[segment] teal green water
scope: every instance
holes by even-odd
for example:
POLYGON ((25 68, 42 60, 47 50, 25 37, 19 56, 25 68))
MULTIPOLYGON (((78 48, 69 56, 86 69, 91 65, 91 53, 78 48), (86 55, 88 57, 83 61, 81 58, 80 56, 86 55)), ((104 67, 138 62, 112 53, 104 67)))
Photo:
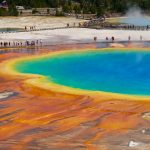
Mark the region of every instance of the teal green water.
POLYGON ((90 51, 82 53, 81 52, 77 53, 72 53, 64 55, 59 55, 51 57, 40 58, 30 61, 26 61, 16 64, 16 68, 19 72, 26 73, 39 74, 47 77, 51 81, 55 83, 63 85, 86 90, 101 91, 117 93, 135 95, 141 95, 150 96, 150 52, 142 51, 117 51, 90 51))

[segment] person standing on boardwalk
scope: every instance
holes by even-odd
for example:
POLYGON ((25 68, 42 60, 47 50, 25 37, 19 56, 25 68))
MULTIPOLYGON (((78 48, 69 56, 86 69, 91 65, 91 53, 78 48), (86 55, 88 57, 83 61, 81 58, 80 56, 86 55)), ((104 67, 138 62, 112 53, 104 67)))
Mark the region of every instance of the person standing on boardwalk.
POLYGON ((2 48, 3 44, 1 41, 1 44, 0 42, 2 48))
POLYGON ((81 23, 79 23, 79 27, 81 27, 81 23))
POLYGON ((67 25, 68 29, 70 25, 69 24, 68 22, 67 25))
POLYGON ((97 41, 97 37, 94 37, 94 41, 96 42, 97 41))
POLYGON ((140 41, 144 40, 143 39, 143 38, 140 34, 140 41))
POLYGON ((39 41, 37 39, 36 43, 38 46, 39 41))
POLYGON ((40 39, 40 44, 42 47, 43 44, 42 39, 40 39))
POLYGON ((13 46, 15 47, 15 42, 13 42, 13 46))
POLYGON ((115 39, 113 35, 112 37, 112 41, 113 43, 115 39))
POLYGON ((128 40, 130 43, 131 38, 129 35, 128 40))

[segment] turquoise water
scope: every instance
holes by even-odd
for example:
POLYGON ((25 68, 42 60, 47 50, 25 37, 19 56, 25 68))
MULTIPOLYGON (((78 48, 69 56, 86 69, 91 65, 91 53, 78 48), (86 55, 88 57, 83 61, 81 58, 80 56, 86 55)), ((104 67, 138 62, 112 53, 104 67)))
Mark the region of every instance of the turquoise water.
POLYGON ((49 80, 59 84, 76 88, 88 90, 109 92, 125 94, 136 95, 141 95, 150 96, 150 52, 128 51, 107 51, 103 52, 97 51, 90 51, 90 52, 66 54, 67 55, 59 55, 45 58, 37 59, 30 61, 26 61, 19 63, 15 66, 18 71, 23 73, 27 73, 38 74, 46 76, 49 80))
POLYGON ((21 28, 0 28, 0 32, 12 32, 19 31, 23 31, 23 29, 21 28))
POLYGON ((121 23, 125 23, 130 25, 141 26, 145 26, 150 25, 150 18, 148 17, 140 16, 136 16, 138 17, 130 17, 124 18, 120 20, 121 23))

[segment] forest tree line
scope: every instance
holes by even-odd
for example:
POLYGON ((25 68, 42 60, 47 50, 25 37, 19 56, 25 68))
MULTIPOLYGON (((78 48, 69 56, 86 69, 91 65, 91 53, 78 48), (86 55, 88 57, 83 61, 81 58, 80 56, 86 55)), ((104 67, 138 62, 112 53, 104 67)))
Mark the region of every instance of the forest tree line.
MULTIPOLYGON (((50 7, 55 8, 62 7, 64 13, 72 13, 72 12, 80 14, 81 13, 90 13, 100 15, 104 14, 106 12, 110 12, 122 13, 126 12, 127 9, 132 6, 136 6, 135 5, 141 8, 146 11, 149 11, 150 9, 150 0, 72 0, 74 1, 70 0, 7 0, 8 5, 9 7, 8 11, 2 8, 0 10, 0 15, 18 15, 16 8, 17 5, 22 6, 23 6, 27 9, 33 8, 44 7, 50 7)), ((1 3, 4 0, 0 0, 1 3)))

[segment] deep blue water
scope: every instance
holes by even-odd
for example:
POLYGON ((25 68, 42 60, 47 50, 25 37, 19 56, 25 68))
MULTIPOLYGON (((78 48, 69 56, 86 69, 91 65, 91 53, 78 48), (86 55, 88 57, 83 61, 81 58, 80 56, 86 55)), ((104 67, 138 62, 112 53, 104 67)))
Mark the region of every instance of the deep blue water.
POLYGON ((18 63, 15 67, 19 72, 28 73, 38 74, 46 76, 50 80, 56 83, 76 88, 88 90, 109 92, 126 94, 137 95, 145 95, 150 96, 150 52, 138 51, 107 51, 103 52, 97 51, 90 51, 90 52, 66 54, 67 55, 58 55, 54 57, 44 58, 18 63))

